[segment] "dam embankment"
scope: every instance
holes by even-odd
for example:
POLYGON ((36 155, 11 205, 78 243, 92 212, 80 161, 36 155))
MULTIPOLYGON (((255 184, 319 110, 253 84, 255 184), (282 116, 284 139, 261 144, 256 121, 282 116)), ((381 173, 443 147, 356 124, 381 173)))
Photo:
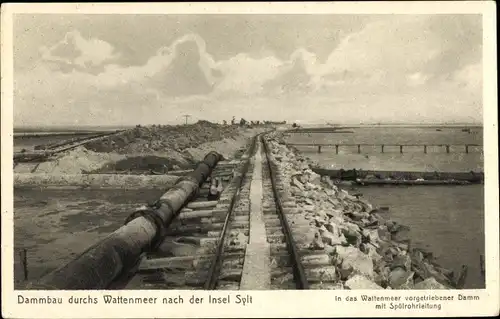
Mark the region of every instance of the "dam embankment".
POLYGON ((353 195, 334 184, 331 178, 314 173, 305 157, 296 150, 286 146, 283 135, 279 133, 272 133, 269 138, 275 161, 290 187, 299 209, 305 212, 291 223, 309 223, 310 228, 302 236, 302 241, 309 242, 309 249, 327 251, 332 257, 332 262, 336 267, 344 288, 351 289, 433 289, 462 288, 464 284, 464 272, 447 269, 438 264, 431 250, 424 247, 417 247, 413 244, 409 235, 410 227, 390 219, 386 212, 375 207, 368 201, 353 195))
MULTIPOLYGON (((356 149, 342 148, 343 152, 335 155, 335 149, 327 149, 319 155, 316 150, 297 147, 291 147, 312 161, 313 171, 323 176, 330 176, 340 188, 347 190, 352 194, 359 194, 374 205, 390 209, 383 216, 410 226, 409 239, 417 246, 433 252, 437 261, 447 268, 458 272, 464 264, 469 267, 465 287, 471 289, 484 288, 485 281, 480 262, 485 252, 484 213, 483 154, 476 149, 468 154, 447 154, 441 150, 429 151, 428 155, 422 152, 399 154, 397 150, 383 154, 366 150, 367 154, 358 154, 356 149), (358 179, 376 182, 388 180, 393 184, 370 185, 375 183, 356 183, 351 173, 354 168, 358 179), (351 176, 350 181, 338 182, 342 174, 351 176), (422 178, 426 181, 414 181, 422 178), (404 185, 404 180, 409 181, 404 185)), ((452 128, 437 132, 433 129, 425 128, 398 128, 395 133, 386 129, 355 129, 355 134, 343 137, 343 134, 284 134, 284 142, 308 143, 314 139, 324 142, 336 143, 360 141, 374 143, 378 141, 388 143, 396 141, 415 143, 424 143, 428 141, 436 141, 440 143, 481 143, 481 130, 474 134, 467 134, 458 129, 452 128)))

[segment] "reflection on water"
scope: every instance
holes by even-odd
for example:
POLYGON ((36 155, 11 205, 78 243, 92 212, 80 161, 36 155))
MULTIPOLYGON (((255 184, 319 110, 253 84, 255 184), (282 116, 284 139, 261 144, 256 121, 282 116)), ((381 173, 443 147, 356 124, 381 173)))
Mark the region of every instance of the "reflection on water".
POLYGON ((480 255, 484 253, 485 246, 484 225, 484 185, 472 185, 468 186, 390 186, 360 187, 354 191, 362 193, 364 198, 377 206, 390 206, 389 216, 396 221, 411 226, 410 235, 411 240, 416 246, 428 248, 438 258, 438 262, 447 268, 459 271, 462 264, 466 264, 469 268, 465 288, 475 289, 484 288, 484 280, 480 274, 480 255))

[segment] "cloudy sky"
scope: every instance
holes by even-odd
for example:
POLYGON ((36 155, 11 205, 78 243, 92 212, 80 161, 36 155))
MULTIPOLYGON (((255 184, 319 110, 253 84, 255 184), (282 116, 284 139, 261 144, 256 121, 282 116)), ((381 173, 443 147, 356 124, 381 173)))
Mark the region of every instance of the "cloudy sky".
POLYGON ((249 120, 265 119, 323 123, 327 121, 337 123, 382 122, 482 122, 482 23, 480 15, 68 15, 14 15, 14 125, 116 125, 173 123, 184 121, 181 115, 190 114, 192 120, 205 119, 215 121, 243 117, 249 120))

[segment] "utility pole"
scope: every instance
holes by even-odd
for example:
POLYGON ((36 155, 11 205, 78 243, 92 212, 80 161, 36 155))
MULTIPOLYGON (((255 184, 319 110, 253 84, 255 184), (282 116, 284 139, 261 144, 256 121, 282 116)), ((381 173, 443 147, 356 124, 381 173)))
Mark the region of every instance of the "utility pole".
POLYGON ((189 124, 188 123, 188 118, 192 116, 190 115, 183 115, 184 118, 185 116, 186 122, 185 120, 185 125, 189 124))

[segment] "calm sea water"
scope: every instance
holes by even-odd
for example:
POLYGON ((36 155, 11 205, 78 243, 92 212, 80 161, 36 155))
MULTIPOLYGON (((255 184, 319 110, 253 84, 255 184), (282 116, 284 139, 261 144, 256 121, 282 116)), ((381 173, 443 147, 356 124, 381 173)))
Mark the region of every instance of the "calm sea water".
POLYGON ((484 288, 484 281, 480 273, 480 254, 484 255, 485 246, 484 225, 484 185, 470 185, 468 186, 416 186, 411 187, 401 186, 365 187, 357 188, 355 192, 361 192, 364 198, 377 206, 389 206, 391 210, 386 214, 398 222, 411 226, 410 235, 411 240, 416 246, 425 248, 432 252, 440 264, 447 268, 459 271, 463 264, 468 265, 468 274, 465 287, 472 289, 484 288))
POLYGON ((440 132, 433 128, 362 128, 348 129, 355 133, 290 133, 287 143, 310 143, 339 144, 339 154, 335 154, 335 147, 322 147, 322 154, 317 154, 317 147, 312 146, 297 146, 298 149, 309 157, 320 162, 325 168, 343 169, 384 170, 417 171, 451 171, 455 172, 466 171, 483 171, 483 158, 482 147, 469 147, 469 154, 465 153, 465 144, 475 144, 482 145, 483 133, 480 128, 473 128, 470 133, 462 132, 461 128, 442 128, 440 132), (401 155, 398 146, 385 146, 383 154, 379 146, 362 146, 361 154, 357 154, 357 146, 342 146, 342 144, 359 144, 431 144, 458 145, 450 147, 450 154, 446 153, 446 147, 428 147, 426 155, 421 146, 405 146, 401 155))
MULTIPOLYGON (((389 216, 395 220, 411 227, 410 237, 413 243, 432 251, 442 265, 451 269, 459 270, 463 264, 469 266, 466 288, 484 288, 484 279, 480 276, 479 256, 485 254, 484 213, 484 185, 470 185, 466 186, 381 186, 358 187, 350 190, 363 193, 364 197, 375 205, 390 207, 389 216)), ((385 148, 386 153, 380 154, 380 148, 362 147, 362 154, 357 154, 357 147, 340 147, 340 153, 335 155, 335 148, 325 148, 319 155, 316 148, 298 147, 303 153, 323 166, 335 169, 395 170, 408 171, 447 171, 451 172, 470 171, 483 171, 483 156, 481 147, 471 148, 466 155, 463 148, 451 149, 451 153, 447 154, 444 148, 429 148, 426 155, 420 147, 405 148, 403 154, 399 154, 399 148, 385 148)), ((292 133, 287 140, 290 143, 329 143, 340 144, 345 143, 404 144, 482 144, 482 129, 472 129, 470 134, 458 128, 442 128, 441 132, 433 128, 362 128, 352 129, 355 133, 292 133)))
POLYGON ((59 190, 39 188, 35 189, 14 189, 14 276, 16 288, 21 288, 23 284, 23 273, 18 254, 19 249, 28 249, 28 262, 29 280, 35 279, 52 270, 68 262, 92 245, 123 225, 128 215, 145 203, 156 200, 165 192, 161 189, 119 190, 80 190, 63 189, 59 190))

